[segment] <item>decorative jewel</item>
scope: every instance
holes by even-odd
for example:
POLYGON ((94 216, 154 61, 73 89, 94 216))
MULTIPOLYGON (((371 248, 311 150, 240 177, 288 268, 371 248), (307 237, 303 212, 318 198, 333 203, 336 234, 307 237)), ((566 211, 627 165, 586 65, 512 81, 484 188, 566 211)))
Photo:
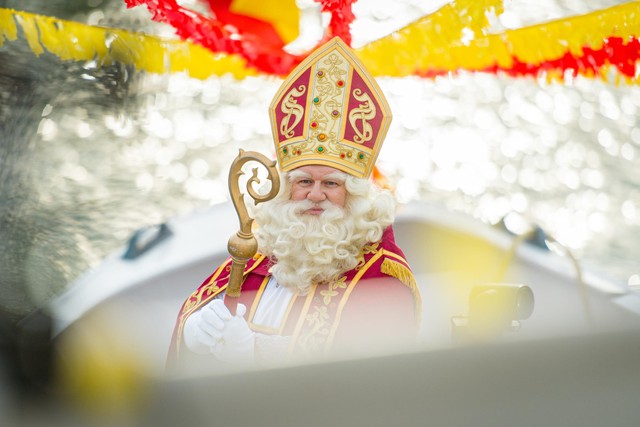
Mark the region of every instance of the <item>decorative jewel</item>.
POLYGON ((337 110, 333 110, 331 114, 332 114, 333 117, 338 117, 340 114, 341 113, 337 110))
POLYGON ((343 159, 344 159, 346 155, 344 154, 346 153, 340 153, 340 157, 343 159))
POLYGON ((324 77, 325 74, 323 70, 319 70, 317 73, 317 76, 321 78, 324 77))
POLYGON ((310 125, 310 127, 314 129, 318 127, 318 123, 314 121, 315 122, 311 122, 310 125))
POLYGON ((350 152, 348 152, 347 155, 347 157, 351 158, 352 157, 352 153, 350 152))
POLYGON ((320 146, 318 147, 317 148, 318 153, 323 153, 325 149, 323 148, 325 147, 320 146))
POLYGON ((342 80, 338 80, 336 83, 337 86, 339 87, 343 87, 344 85, 344 81, 342 80))
POLYGON ((318 134, 317 138, 319 141, 323 141, 326 140, 326 135, 323 133, 319 133, 321 134, 318 134))
POLYGON ((288 151, 286 147, 285 146, 282 150, 284 155, 285 154, 286 155, 288 151))
POLYGON ((314 99, 313 97, 313 102, 314 104, 318 104, 320 102, 320 98, 319 97, 315 97, 314 99))
POLYGON ((358 157, 360 160, 364 159, 365 155, 362 153, 361 152, 358 156, 358 157))

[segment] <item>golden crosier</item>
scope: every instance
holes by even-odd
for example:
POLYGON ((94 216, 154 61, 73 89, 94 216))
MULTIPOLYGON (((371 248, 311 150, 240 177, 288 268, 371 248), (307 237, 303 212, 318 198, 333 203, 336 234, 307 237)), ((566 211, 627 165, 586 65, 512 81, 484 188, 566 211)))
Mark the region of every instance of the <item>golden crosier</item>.
POLYGON ((231 297, 238 297, 240 294, 244 268, 246 264, 257 252, 258 244, 251 230, 253 219, 249 216, 244 199, 244 195, 240 190, 240 178, 244 173, 241 168, 248 162, 254 161, 263 165, 268 171, 267 179, 271 181, 271 190, 266 194, 262 195, 254 190, 253 185, 261 182, 257 175, 258 168, 251 169, 253 173, 247 182, 247 191, 256 205, 274 198, 278 193, 280 185, 280 180, 275 160, 271 161, 263 154, 253 151, 244 152, 241 148, 239 154, 234 160, 230 167, 228 183, 230 194, 239 219, 240 230, 231 237, 228 242, 228 250, 232 260, 231 271, 226 294, 231 297))

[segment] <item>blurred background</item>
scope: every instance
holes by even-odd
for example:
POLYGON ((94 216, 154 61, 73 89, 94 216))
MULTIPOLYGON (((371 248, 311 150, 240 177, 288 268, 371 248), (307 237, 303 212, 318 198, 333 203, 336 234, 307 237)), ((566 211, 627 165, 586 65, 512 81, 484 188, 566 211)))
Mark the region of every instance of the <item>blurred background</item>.
MULTIPOLYGON (((273 157, 266 109, 281 80, 274 76, 192 78, 183 73, 150 74, 120 63, 99 67, 92 61, 63 61, 48 52, 35 56, 24 36, 0 47, 0 254, 1 306, 17 320, 64 290, 73 280, 121 246, 138 228, 197 211, 228 200, 226 181, 228 166, 239 148, 254 149, 273 157)), ((637 165, 640 136, 638 121, 640 91, 636 85, 579 77, 562 82, 508 77, 500 74, 462 72, 442 78, 379 78, 395 117, 377 164, 394 188, 401 203, 417 200, 433 201, 493 224, 515 212, 536 223, 577 254, 583 264, 632 285, 640 285, 640 170, 637 165)), ((130 29, 176 39, 174 28, 153 21, 145 7, 128 9, 122 0, 1 1, 0 6, 101 26, 130 29)), ((353 46, 357 48, 438 9, 444 2, 395 1, 393 10, 384 1, 364 0, 354 3, 353 46)), ((619 2, 608 0, 588 2, 546 0, 539 2, 508 1, 494 28, 516 28, 613 6, 619 2)))
MULTIPOLYGON (((282 79, 263 74, 238 79, 229 74, 197 79, 182 73, 151 74, 120 62, 98 67, 95 61, 65 61, 46 51, 36 56, 26 36, 0 45, 0 302, 8 324, 22 321, 68 288, 71 283, 120 247, 140 228, 197 212, 228 200, 227 169, 241 147, 273 155, 267 107, 282 79)), ((640 287, 640 114, 640 89, 611 74, 608 79, 575 77, 561 81, 465 71, 440 77, 378 77, 395 117, 377 164, 403 205, 418 200, 432 202, 495 225, 514 214, 536 223, 573 251, 585 266, 632 287, 640 287)), ((171 39, 176 38, 174 28, 152 21, 145 7, 128 9, 122 0, 0 0, 0 6, 97 26, 130 29, 171 39)), ((354 4, 353 47, 361 47, 439 9, 446 1, 361 0, 354 4)), ((495 31, 519 28, 610 7, 625 2, 609 0, 590 1, 548 0, 533 2, 505 1, 505 10, 492 24, 495 31)), ((229 236, 207 236, 226 240, 229 236)))

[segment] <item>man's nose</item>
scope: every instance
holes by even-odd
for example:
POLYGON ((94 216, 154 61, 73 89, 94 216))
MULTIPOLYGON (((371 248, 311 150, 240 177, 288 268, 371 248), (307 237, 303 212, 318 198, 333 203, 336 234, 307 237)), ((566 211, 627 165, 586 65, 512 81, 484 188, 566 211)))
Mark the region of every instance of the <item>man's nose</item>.
POLYGON ((315 183, 310 189, 309 193, 307 195, 307 199, 311 200, 312 202, 317 203, 325 200, 326 196, 322 190, 320 185, 322 184, 318 183, 315 183))

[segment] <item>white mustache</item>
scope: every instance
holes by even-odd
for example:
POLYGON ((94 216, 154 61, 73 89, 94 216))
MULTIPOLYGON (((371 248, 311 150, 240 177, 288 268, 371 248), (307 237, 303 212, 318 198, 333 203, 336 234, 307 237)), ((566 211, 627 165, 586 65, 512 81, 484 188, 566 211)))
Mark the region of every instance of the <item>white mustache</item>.
POLYGON ((336 207, 336 205, 327 200, 317 203, 313 202, 310 200, 305 199, 300 201, 293 201, 289 202, 294 206, 294 212, 298 214, 302 213, 310 209, 318 207, 326 211, 336 207))

